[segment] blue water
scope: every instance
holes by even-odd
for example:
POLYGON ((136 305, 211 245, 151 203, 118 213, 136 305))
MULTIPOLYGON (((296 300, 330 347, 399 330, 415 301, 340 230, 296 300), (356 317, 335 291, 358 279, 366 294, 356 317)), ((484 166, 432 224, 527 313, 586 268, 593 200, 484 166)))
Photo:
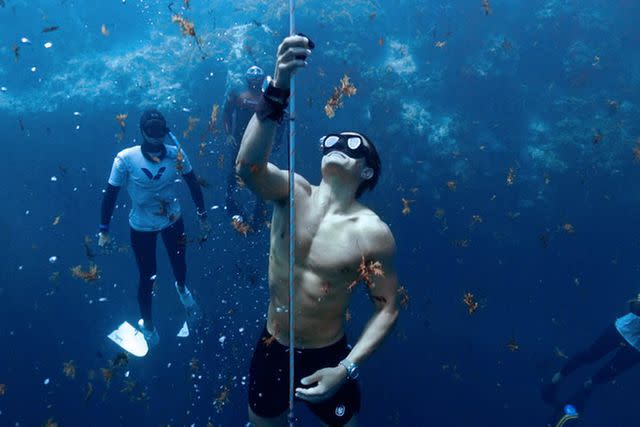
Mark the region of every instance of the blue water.
MULTIPOLYGON (((491 1, 492 15, 486 15, 480 1, 308 1, 298 5, 298 27, 318 45, 308 68, 298 76, 298 171, 315 184, 320 179, 317 137, 334 130, 359 129, 371 136, 382 156, 383 173, 377 189, 361 199, 389 224, 397 240, 399 276, 411 299, 392 334, 362 369, 362 426, 544 426, 552 411, 539 399, 539 388, 564 362, 555 349, 571 355, 589 345, 608 324, 627 310, 626 301, 638 294, 639 206, 640 167, 632 152, 640 135, 639 3, 635 1, 491 1), (359 90, 331 120, 323 113, 323 106, 344 73, 359 90), (480 308, 471 316, 462 301, 464 293, 474 293, 480 308), (412 200, 410 213, 403 215, 401 198, 412 200)), ((203 50, 179 31, 165 2, 112 0, 99 2, 6 0, 0 11, 0 105, 4 163, 0 171, 0 326, 0 426, 36 426, 51 421, 61 426, 206 425, 243 426, 246 421, 248 363, 263 323, 268 299, 266 277, 268 237, 265 231, 244 237, 234 231, 224 210, 225 176, 231 165, 222 133, 205 135, 206 153, 198 156, 198 147, 213 104, 222 104, 226 93, 241 84, 244 70, 255 63, 272 72, 276 47, 289 28, 285 1, 191 2, 189 11, 177 0, 171 7, 193 22, 203 50), (158 290, 154 300, 154 318, 162 336, 160 346, 143 359, 132 358, 106 382, 100 372, 120 352, 105 336, 123 320, 137 320, 137 272, 128 239, 128 196, 121 192, 111 230, 120 251, 95 256, 101 278, 88 284, 72 277, 70 268, 89 265, 82 239, 91 235, 94 249, 102 194, 115 153, 140 141, 137 122, 143 108, 157 105, 180 137, 191 115, 201 121, 183 144, 197 173, 211 184, 204 192, 214 234, 203 247, 188 246, 188 281, 207 315, 205 332, 186 340, 175 338, 183 317, 164 250, 159 248, 158 290), (124 140, 118 141, 116 114, 128 113, 124 140), (65 375, 63 365, 72 361, 76 378, 65 375), (227 387, 229 401, 213 403, 227 387), (48 26, 60 26, 56 32, 41 33, 48 26), (17 61, 11 47, 19 46, 17 61)), ((581 426, 634 426, 636 388, 640 371, 631 369, 612 383, 596 390, 581 420, 581 426)), ((347 335, 354 343, 373 309, 363 292, 356 293, 347 335)), ((185 185, 180 196, 188 235, 198 232, 194 208, 185 185)), ((595 367, 579 371, 562 390, 565 395, 587 378, 595 367)), ((301 405, 297 406, 302 425, 320 425, 301 405)), ((274 160, 286 168, 283 149, 274 160)))

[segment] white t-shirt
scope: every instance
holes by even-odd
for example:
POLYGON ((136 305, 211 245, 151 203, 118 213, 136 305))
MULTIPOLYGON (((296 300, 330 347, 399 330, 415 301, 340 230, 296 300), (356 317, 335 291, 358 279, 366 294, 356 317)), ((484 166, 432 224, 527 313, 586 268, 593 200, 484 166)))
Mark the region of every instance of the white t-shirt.
POLYGON ((135 231, 159 231, 169 226, 179 219, 181 212, 176 193, 176 184, 182 175, 190 173, 193 168, 183 150, 182 170, 178 171, 176 162, 178 150, 175 146, 165 145, 167 152, 165 157, 158 163, 147 160, 142 153, 140 146, 130 147, 118 153, 114 161, 108 182, 114 186, 121 187, 126 186, 132 201, 132 208, 129 214, 129 224, 135 231))
POLYGON ((632 313, 626 315, 617 319, 615 323, 616 328, 629 344, 635 348, 640 352, 640 317, 632 313))

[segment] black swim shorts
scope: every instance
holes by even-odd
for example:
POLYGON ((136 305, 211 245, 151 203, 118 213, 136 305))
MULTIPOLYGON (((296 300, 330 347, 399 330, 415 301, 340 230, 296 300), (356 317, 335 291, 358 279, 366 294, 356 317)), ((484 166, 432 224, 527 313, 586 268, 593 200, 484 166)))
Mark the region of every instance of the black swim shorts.
MULTIPOLYGON (((273 418, 279 416, 288 409, 289 389, 289 354, 288 347, 281 344, 275 339, 267 346, 262 340, 272 338, 266 327, 257 343, 252 359, 249 376, 249 406, 256 415, 267 418, 273 418)), ((347 380, 333 397, 321 403, 312 403, 304 401, 313 413, 317 415, 322 421, 330 426, 344 426, 360 409, 360 391, 357 381, 347 380)), ((301 384, 300 380, 320 369, 337 366, 339 362, 349 354, 350 350, 345 336, 340 341, 327 347, 316 349, 295 349, 294 361, 295 365, 295 387, 308 387, 301 384)))

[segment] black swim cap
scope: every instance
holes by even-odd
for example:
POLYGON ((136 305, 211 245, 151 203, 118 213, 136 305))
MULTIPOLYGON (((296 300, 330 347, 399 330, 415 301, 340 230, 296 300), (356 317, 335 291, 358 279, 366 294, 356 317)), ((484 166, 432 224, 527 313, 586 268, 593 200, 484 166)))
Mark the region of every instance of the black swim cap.
POLYGON ((152 108, 144 111, 141 117, 140 122, 140 128, 144 133, 150 137, 155 138, 160 138, 165 136, 169 131, 166 125, 166 121, 163 115, 157 110, 152 108))

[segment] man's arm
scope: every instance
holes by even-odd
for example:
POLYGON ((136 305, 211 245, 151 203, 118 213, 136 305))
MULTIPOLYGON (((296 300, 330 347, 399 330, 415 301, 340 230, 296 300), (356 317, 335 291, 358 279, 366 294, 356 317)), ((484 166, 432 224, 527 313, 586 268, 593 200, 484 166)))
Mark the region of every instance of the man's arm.
MULTIPOLYGON (((268 162, 278 124, 269 114, 262 119, 258 119, 258 114, 254 114, 246 128, 235 164, 236 173, 255 194, 265 200, 285 201, 288 195, 288 172, 280 169, 268 162)), ((308 38, 300 36, 292 36, 284 39, 278 48, 274 79, 272 83, 274 88, 285 91, 289 89, 291 76, 299 69, 306 66, 306 59, 311 54, 308 38)), ((301 195, 310 193, 311 187, 307 181, 297 174, 295 180, 295 188, 302 190, 301 195)), ((261 102, 267 100, 267 98, 263 98, 261 102)))
POLYGON ((101 206, 101 210, 100 231, 106 234, 109 230, 109 226, 111 218, 112 217, 120 187, 109 184, 105 190, 101 206))
POLYGON ((370 233, 371 254, 369 258, 373 261, 380 261, 385 276, 378 276, 372 275, 373 286, 369 289, 370 297, 376 308, 375 312, 365 327, 361 336, 346 358, 359 365, 370 356, 381 344, 384 339, 390 332, 398 317, 399 312, 397 295, 398 283, 397 274, 395 268, 395 254, 396 250, 394 238, 387 225, 379 221, 376 232, 370 233))
MULTIPOLYGON (((278 123, 271 120, 259 120, 255 114, 250 121, 244 134, 236 161, 236 173, 251 191, 264 200, 283 201, 288 197, 288 171, 282 170, 267 161, 271 153, 272 146, 278 125, 278 123)), ((304 178, 296 174, 296 187, 300 184, 307 189, 311 186, 304 178)))

